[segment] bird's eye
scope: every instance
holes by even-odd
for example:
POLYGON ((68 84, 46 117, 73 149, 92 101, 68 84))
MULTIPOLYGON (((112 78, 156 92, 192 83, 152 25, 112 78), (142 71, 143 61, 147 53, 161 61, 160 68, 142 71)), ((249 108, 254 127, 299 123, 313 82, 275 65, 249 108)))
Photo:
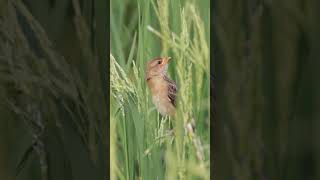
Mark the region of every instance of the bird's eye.
POLYGON ((159 59, 158 64, 161 64, 162 61, 160 60, 159 59))

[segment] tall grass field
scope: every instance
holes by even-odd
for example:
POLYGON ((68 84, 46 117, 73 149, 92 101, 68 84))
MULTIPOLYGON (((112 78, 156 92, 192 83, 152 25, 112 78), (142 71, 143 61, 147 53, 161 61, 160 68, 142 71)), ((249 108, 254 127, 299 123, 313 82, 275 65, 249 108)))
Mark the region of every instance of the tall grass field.
POLYGON ((112 180, 145 180, 210 179, 210 119, 210 46, 209 42, 210 36, 210 0, 203 0, 110 0, 110 28, 111 32, 110 53, 110 140, 110 164, 112 180), (176 118, 163 117, 159 114, 152 102, 151 96, 145 80, 145 70, 147 61, 160 56, 168 56, 172 57, 168 70, 168 76, 176 82, 178 87, 177 102, 177 114, 176 118))

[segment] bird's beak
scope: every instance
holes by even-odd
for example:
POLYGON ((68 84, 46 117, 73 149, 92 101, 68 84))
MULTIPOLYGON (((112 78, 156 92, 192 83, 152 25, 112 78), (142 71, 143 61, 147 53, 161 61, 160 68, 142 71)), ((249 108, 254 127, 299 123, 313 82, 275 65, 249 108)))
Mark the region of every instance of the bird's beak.
POLYGON ((168 64, 171 59, 171 57, 167 57, 166 59, 165 57, 162 63, 162 65, 164 65, 168 64))

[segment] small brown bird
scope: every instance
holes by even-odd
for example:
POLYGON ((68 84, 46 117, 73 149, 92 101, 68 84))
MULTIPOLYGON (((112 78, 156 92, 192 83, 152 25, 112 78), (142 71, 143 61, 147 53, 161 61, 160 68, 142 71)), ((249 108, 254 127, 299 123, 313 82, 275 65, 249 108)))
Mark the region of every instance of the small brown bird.
POLYGON ((168 66, 168 63, 171 58, 172 57, 162 57, 164 58, 159 57, 151 60, 147 63, 146 72, 146 77, 147 83, 151 91, 153 102, 160 113, 161 115, 165 116, 167 115, 172 116, 175 114, 176 106, 176 96, 177 90, 176 83, 168 78, 166 74, 168 66))

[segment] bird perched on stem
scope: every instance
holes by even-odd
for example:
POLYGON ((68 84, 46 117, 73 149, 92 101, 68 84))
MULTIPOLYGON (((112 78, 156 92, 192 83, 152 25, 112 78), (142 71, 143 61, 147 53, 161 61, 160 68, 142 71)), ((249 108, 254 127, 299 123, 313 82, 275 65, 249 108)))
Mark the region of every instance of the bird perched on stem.
POLYGON ((171 57, 161 57, 150 60, 147 64, 146 71, 146 78, 148 86, 150 89, 152 96, 153 102, 160 113, 161 115, 166 116, 166 115, 170 116, 174 116, 176 109, 176 94, 177 90, 176 83, 168 78, 166 72, 167 72, 168 64, 171 58, 171 57))

